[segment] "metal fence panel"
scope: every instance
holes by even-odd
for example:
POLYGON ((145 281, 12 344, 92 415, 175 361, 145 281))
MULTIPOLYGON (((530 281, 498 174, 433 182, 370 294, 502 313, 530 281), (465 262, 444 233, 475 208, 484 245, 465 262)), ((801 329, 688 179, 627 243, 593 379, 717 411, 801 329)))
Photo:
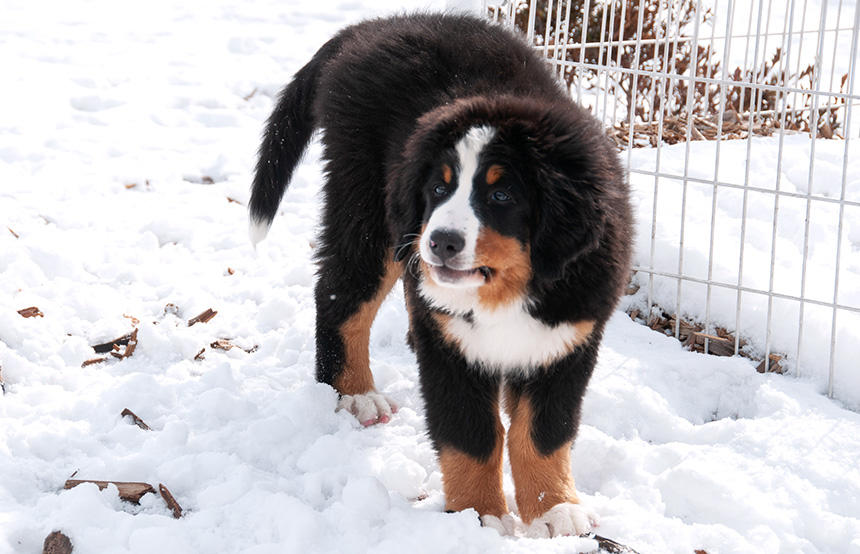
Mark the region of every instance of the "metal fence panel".
POLYGON ((570 88, 571 94, 603 121, 622 150, 632 180, 641 192, 645 182, 651 194, 639 196, 639 240, 634 278, 644 287, 649 315, 656 305, 675 316, 674 334, 678 338, 683 315, 700 319, 707 334, 718 325, 733 330, 735 353, 750 348, 769 365, 774 350, 797 375, 824 373, 829 396, 856 363, 840 355, 839 338, 854 340, 849 331, 860 327, 860 224, 860 187, 849 166, 852 145, 860 130, 851 113, 860 100, 857 65, 860 10, 852 0, 510 0, 498 3, 485 1, 485 13, 493 19, 521 28, 570 88))

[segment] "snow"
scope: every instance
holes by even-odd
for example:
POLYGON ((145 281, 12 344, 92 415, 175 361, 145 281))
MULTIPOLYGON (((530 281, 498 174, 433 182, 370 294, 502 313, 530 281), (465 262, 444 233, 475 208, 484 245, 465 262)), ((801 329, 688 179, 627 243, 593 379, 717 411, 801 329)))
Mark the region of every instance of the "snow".
MULTIPOLYGON (((0 59, 4 68, 0 118, 0 358, 7 394, 0 396, 0 552, 39 552, 47 533, 58 528, 71 537, 77 552, 569 552, 594 548, 590 540, 507 538, 479 525, 474 512, 445 514, 439 468, 426 435, 414 357, 405 345, 406 315, 398 288, 382 307, 370 341, 376 384, 402 406, 389 424, 363 428, 351 415, 335 411, 336 393, 313 380, 313 248, 320 178, 319 147, 313 144, 266 239, 254 250, 247 237, 248 186, 261 127, 279 88, 337 28, 364 17, 439 4, 357 0, 325 5, 310 0, 125 4, 103 1, 43 4, 8 0, 0 20, 0 59), (177 521, 160 498, 146 494, 138 506, 121 501, 114 486, 102 491, 90 484, 63 491, 63 482, 77 470, 76 478, 164 483, 187 513, 177 521), (130 358, 81 367, 95 344, 129 332, 138 318, 138 347, 130 358), (189 327, 185 322, 209 307, 219 312, 211 321, 189 327), (128 407, 153 428, 144 432, 119 414, 128 407), (24 319, 16 311, 38 305, 45 317, 24 319), (224 352, 208 345, 226 337, 239 347, 224 352)), ((757 374, 747 359, 710 357, 687 352, 675 341, 634 323, 619 311, 609 323, 596 372, 588 391, 572 467, 583 501, 600 516, 599 533, 645 552, 860 552, 860 415, 821 395, 818 365, 801 360, 801 378, 757 374)), ((860 397, 856 374, 856 325, 841 327, 837 391, 848 404, 860 397)), ((857 235, 854 220, 846 219, 841 301, 857 298, 857 235)), ((832 220, 828 212, 812 219, 811 265, 827 279, 832 220)), ((786 245, 781 290, 796 291, 797 219, 787 219, 777 235, 786 245)), ((804 190, 803 159, 809 141, 790 138, 781 186, 804 190)), ((711 213, 707 187, 690 186, 688 215, 687 232, 696 237, 711 213)), ((773 138, 754 142, 763 153, 752 168, 764 188, 771 186, 773 138)), ((651 180, 633 176, 642 227, 650 221, 651 180)), ((748 269, 768 249, 770 233, 748 232, 748 269)), ((750 196, 751 227, 769 228, 773 207, 750 196)), ((733 227, 738 198, 720 191, 718 225, 733 227)), ((670 226, 659 228, 660 264, 677 260, 670 226)), ((825 358, 816 320, 807 325, 809 358, 825 358)), ((739 145, 722 145, 727 174, 746 159, 739 145)), ((738 258, 730 244, 720 246, 716 272, 730 271, 738 258)), ((701 241, 689 239, 688 271, 701 271, 701 241)), ((819 141, 815 154, 833 163, 843 143, 819 141)), ((695 288, 684 288, 683 309, 697 313, 695 288)), ((857 153, 849 155, 849 190, 857 186, 857 153)), ((664 170, 684 157, 668 147, 661 158, 664 170)), ((635 152, 637 168, 654 164, 647 150, 635 152)), ((674 286, 660 287, 657 300, 672 303, 674 286)), ((659 203, 673 223, 678 201, 659 203)), ((671 182, 663 180, 659 198, 674 199, 671 182)), ((831 178, 822 176, 820 193, 835 194, 831 178)), ((743 278, 758 287, 759 271, 746 269, 743 278)), ((511 472, 505 472, 506 495, 513 506, 511 472)), ((797 337, 774 334, 774 348, 797 337)), ((801 213, 787 200, 779 215, 801 213)), ((639 262, 651 246, 638 239, 639 262)), ((707 145, 695 144, 695 156, 708 156, 707 145)), ((759 306, 750 299, 751 322, 759 306)))

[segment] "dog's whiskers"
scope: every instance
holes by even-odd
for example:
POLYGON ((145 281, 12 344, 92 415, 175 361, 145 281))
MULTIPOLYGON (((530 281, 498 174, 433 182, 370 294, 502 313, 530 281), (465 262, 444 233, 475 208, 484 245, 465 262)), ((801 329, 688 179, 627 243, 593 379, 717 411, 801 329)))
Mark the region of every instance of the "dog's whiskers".
POLYGON ((401 243, 395 246, 395 257, 398 257, 404 248, 408 248, 416 243, 416 239, 421 235, 413 233, 403 235, 403 238, 411 238, 413 239, 403 243, 401 243))

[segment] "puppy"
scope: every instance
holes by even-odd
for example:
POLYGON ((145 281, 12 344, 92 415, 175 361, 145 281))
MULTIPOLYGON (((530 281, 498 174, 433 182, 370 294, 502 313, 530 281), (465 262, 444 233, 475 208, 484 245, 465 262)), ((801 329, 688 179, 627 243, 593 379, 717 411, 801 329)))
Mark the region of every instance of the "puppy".
POLYGON ((264 238, 293 172, 314 130, 321 129, 326 175, 321 233, 316 252, 316 377, 340 393, 339 406, 352 412, 365 425, 388 422, 397 405, 375 389, 368 357, 369 330, 380 305, 397 280, 402 278, 410 323, 409 342, 417 357, 429 435, 438 454, 448 511, 475 509, 484 523, 510 534, 513 522, 501 487, 505 429, 498 413, 502 404, 510 419, 507 442, 518 513, 532 536, 582 534, 590 529, 589 513, 579 506, 570 466, 571 447, 577 431, 582 399, 594 365, 603 330, 629 277, 632 222, 626 180, 616 155, 600 124, 571 100, 539 55, 512 31, 470 16, 425 14, 370 20, 344 29, 326 43, 283 90, 264 132, 250 200, 252 239, 264 238))

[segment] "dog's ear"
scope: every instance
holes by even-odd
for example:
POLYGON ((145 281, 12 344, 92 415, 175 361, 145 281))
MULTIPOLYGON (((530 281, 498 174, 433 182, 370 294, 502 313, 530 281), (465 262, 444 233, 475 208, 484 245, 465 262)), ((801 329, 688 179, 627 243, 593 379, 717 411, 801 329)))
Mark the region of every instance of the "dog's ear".
POLYGON ((389 225, 389 229, 394 248, 394 261, 399 262, 405 259, 413 250, 412 246, 418 241, 420 235, 422 220, 425 209, 421 185, 426 178, 427 166, 414 158, 410 163, 404 163, 393 169, 389 175, 386 203, 386 208, 389 225))
POLYGON ((531 245, 531 261, 537 284, 548 284, 564 277, 566 269, 583 257, 597 249, 604 237, 612 204, 610 197, 623 189, 623 174, 615 152, 599 127, 585 124, 585 129, 580 128, 570 132, 559 132, 538 138, 536 146, 541 154, 535 164, 535 178, 538 197, 533 214, 531 245))

